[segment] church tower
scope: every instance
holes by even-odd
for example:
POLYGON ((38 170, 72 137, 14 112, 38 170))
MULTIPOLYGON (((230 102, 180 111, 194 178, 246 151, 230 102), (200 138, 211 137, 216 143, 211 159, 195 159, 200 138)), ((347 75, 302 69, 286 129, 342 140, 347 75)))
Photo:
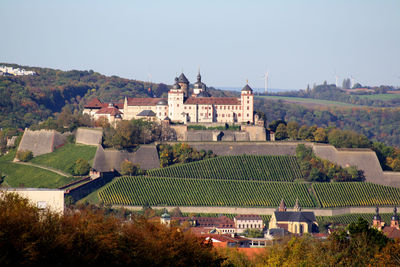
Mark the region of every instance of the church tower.
POLYGON ((376 229, 381 230, 382 226, 382 222, 381 217, 379 214, 379 207, 376 207, 375 212, 376 210, 376 213, 373 218, 373 227, 378 228, 376 229))
POLYGON ((194 92, 193 90, 194 95, 196 95, 200 94, 203 90, 203 84, 201 81, 200 69, 197 76, 197 81, 194 85, 194 92))
POLYGON ((397 214, 397 209, 398 208, 394 207, 393 212, 393 214, 391 218, 391 225, 389 226, 399 229, 399 216, 397 214))

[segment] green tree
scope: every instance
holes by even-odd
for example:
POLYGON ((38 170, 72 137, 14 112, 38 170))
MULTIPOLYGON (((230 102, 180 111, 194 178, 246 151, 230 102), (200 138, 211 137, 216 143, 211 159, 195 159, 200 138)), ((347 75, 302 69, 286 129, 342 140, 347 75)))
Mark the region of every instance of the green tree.
POLYGON ((74 175, 78 175, 80 176, 88 174, 90 169, 90 165, 89 165, 88 161, 82 158, 78 158, 80 159, 77 159, 73 167, 73 171, 74 175))
POLYGON ((25 162, 29 161, 33 158, 33 154, 32 151, 26 150, 19 150, 17 153, 17 158, 21 161, 25 162))
POLYGON ((286 125, 283 123, 281 123, 281 125, 280 123, 276 129, 275 136, 276 140, 282 140, 287 139, 288 136, 287 129, 286 125))
POLYGON ((129 175, 132 176, 137 175, 139 168, 140 167, 136 164, 133 164, 133 163, 127 160, 124 160, 121 164, 121 174, 125 175, 129 175))
POLYGON ((298 123, 294 121, 290 121, 287 125, 287 129, 288 137, 293 140, 297 140, 298 138, 299 125, 298 123))

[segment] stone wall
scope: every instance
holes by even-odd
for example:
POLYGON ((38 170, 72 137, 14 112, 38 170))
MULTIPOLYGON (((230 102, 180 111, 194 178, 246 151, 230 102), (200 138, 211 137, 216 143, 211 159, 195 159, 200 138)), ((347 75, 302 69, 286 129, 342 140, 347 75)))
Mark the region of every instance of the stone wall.
MULTIPOLYGON (((184 213, 206 213, 229 214, 247 214, 268 215, 272 215, 277 208, 272 208, 254 207, 250 208, 242 207, 225 207, 191 206, 180 206, 179 209, 184 213)), ((332 216, 356 213, 375 213, 375 207, 342 207, 344 208, 326 209, 320 209, 316 208, 312 209, 306 208, 302 208, 302 211, 311 211, 315 213, 315 216, 332 216)), ((144 208, 141 206, 129 206, 113 205, 113 207, 124 208, 132 210, 141 210, 144 208)), ((380 213, 393 213, 393 207, 380 207, 379 210, 380 213)), ((177 207, 175 206, 153 206, 152 209, 166 209, 169 211, 177 207)), ((288 212, 293 209, 288 208, 288 212)))
POLYGON ((375 152, 369 149, 337 149, 331 145, 317 144, 313 144, 313 150, 317 156, 328 160, 336 163, 343 167, 353 166, 351 165, 357 166, 357 168, 363 170, 367 181, 373 183, 392 186, 396 187, 400 187, 400 172, 383 172, 380 164, 375 152))
POLYGON ((266 131, 264 127, 263 126, 249 125, 242 125, 241 128, 241 130, 246 132, 250 135, 249 136, 250 141, 266 141, 266 131))
POLYGON ((66 141, 66 136, 54 130, 44 130, 32 131, 26 128, 17 151, 26 150, 32 151, 33 155, 36 156, 44 154, 53 152, 55 148, 63 145, 66 141))
POLYGON ((186 141, 187 139, 187 125, 181 125, 177 124, 179 125, 170 125, 170 126, 176 133, 177 141, 186 141))
POLYGON ((93 145, 98 146, 96 145, 101 144, 102 138, 102 129, 96 129, 82 128, 78 128, 75 137, 76 135, 76 143, 78 143, 88 145, 93 145))

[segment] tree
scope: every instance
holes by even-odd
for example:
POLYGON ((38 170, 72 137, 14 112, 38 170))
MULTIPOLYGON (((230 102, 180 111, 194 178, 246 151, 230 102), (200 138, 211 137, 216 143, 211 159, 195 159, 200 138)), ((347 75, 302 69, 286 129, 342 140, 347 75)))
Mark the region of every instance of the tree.
POLYGON ((276 140, 283 140, 287 138, 288 137, 287 128, 285 124, 284 123, 280 123, 276 129, 275 136, 276 140))
POLYGON ((21 161, 25 162, 29 161, 33 158, 33 154, 32 151, 26 150, 19 150, 17 153, 17 158, 21 161))
POLYGON ((327 142, 327 136, 326 131, 322 128, 321 127, 317 128, 313 133, 314 137, 314 139, 316 142, 325 143, 327 142))
POLYGON ((298 123, 294 121, 290 121, 287 125, 287 129, 288 137, 293 140, 297 140, 298 138, 299 125, 298 123))
POLYGON ((139 169, 139 165, 138 164, 134 164, 131 162, 127 160, 124 160, 121 164, 121 174, 125 175, 129 175, 132 176, 137 175, 139 169))
POLYGON ((90 169, 90 165, 89 165, 88 161, 82 158, 78 158, 75 163, 73 167, 73 171, 74 175, 78 175, 80 176, 88 174, 90 169))
POLYGON ((272 121, 268 126, 269 128, 272 132, 276 132, 277 128, 280 125, 278 124, 282 124, 286 125, 286 122, 283 120, 274 120, 276 121, 272 121))

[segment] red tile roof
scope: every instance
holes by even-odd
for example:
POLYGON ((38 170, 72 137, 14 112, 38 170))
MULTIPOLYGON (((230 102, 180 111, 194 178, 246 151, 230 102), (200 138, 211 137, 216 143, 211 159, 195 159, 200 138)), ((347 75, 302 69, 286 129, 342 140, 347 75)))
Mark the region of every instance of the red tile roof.
POLYGON ((395 239, 400 239, 400 230, 395 227, 393 227, 387 226, 383 228, 382 231, 388 238, 395 239))
POLYGON ((222 105, 240 105, 240 99, 233 97, 207 97, 201 98, 189 97, 185 102, 184 104, 195 104, 222 105))
POLYGON ((161 100, 163 98, 128 98, 127 100, 128 106, 154 106, 158 103, 157 102, 161 100))
POLYGON ((109 115, 114 116, 118 114, 122 114, 122 112, 120 112, 118 108, 112 107, 104 107, 102 108, 95 113, 98 114, 111 114, 109 115))
POLYGON ((84 107, 85 108, 100 108, 108 106, 108 104, 106 103, 102 103, 98 98, 94 98, 90 100, 84 107))
POLYGON ((249 214, 241 214, 243 215, 238 215, 234 217, 238 220, 262 220, 262 219, 259 215, 249 214))

